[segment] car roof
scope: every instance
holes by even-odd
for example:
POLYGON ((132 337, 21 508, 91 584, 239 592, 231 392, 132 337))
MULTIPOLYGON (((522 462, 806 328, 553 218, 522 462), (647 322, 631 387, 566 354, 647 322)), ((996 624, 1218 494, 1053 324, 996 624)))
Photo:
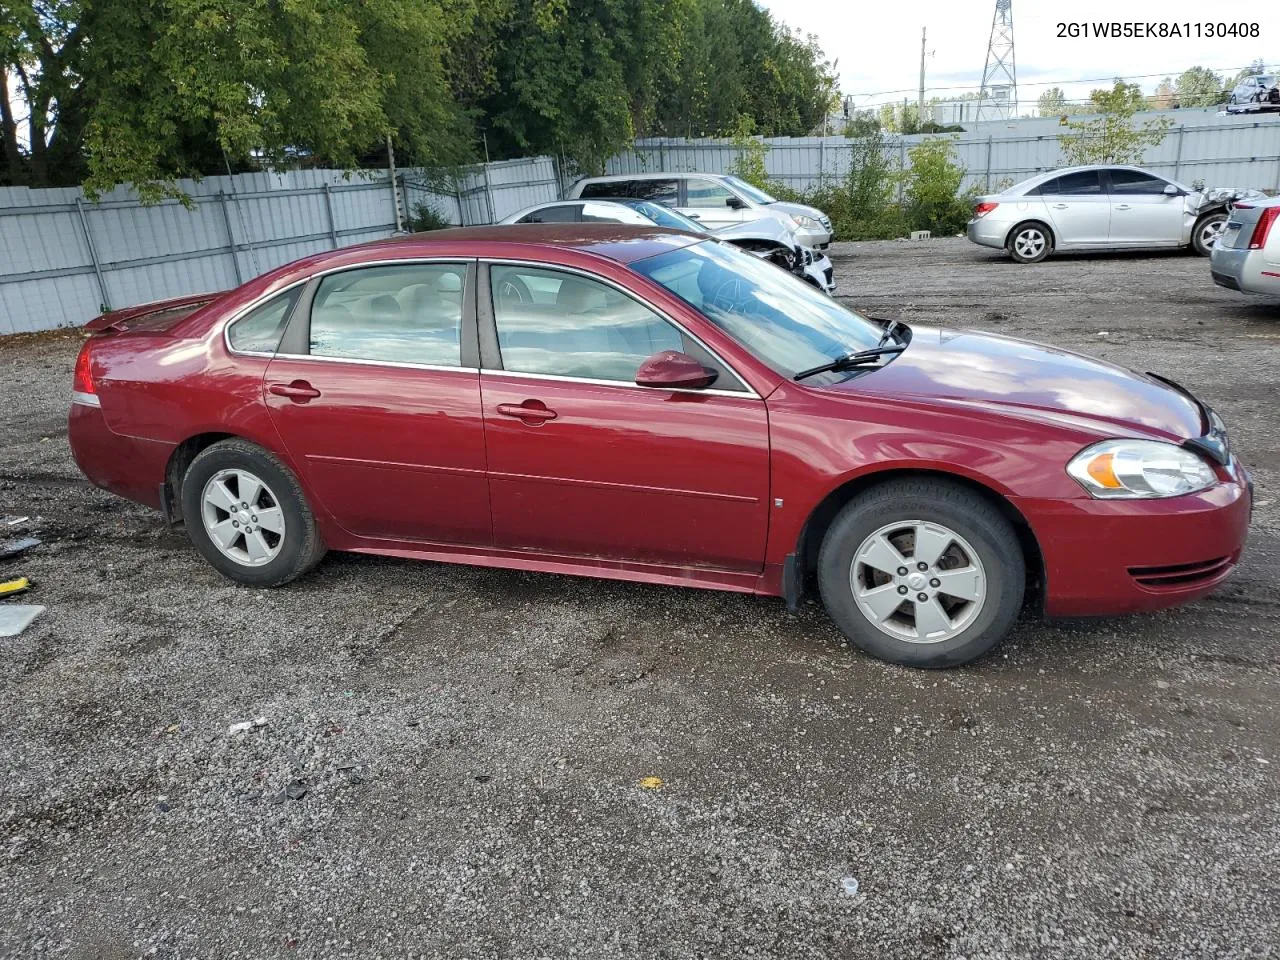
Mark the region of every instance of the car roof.
POLYGON ((1131 170, 1173 182, 1168 177, 1150 170, 1130 164, 1108 163, 1102 164, 1079 165, 1054 169, 1042 172, 1017 183, 1008 188, 1005 192, 1011 194, 1025 190, 1066 174, 1084 172, 1116 169, 1131 170))
POLYGON ((684 171, 680 172, 656 172, 634 173, 584 177, 575 183, 588 183, 613 182, 639 180, 661 180, 678 179, 694 177, 702 178, 723 179, 728 178, 728 174, 691 171, 684 171))
POLYGON ((515 224, 449 228, 378 241, 334 252, 348 252, 361 249, 385 249, 388 245, 413 246, 413 252, 438 256, 445 252, 478 256, 488 255, 484 247, 496 244, 518 244, 545 250, 570 249, 606 258, 622 264, 627 264, 706 240, 706 236, 653 225, 606 223, 589 223, 515 224))

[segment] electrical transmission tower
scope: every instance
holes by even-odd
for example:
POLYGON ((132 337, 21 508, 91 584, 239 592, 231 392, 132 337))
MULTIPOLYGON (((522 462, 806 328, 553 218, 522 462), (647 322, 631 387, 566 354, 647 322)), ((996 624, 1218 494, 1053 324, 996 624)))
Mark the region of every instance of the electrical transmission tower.
POLYGON ((1017 115, 1017 88, 1013 28, 1012 0, 996 0, 980 95, 979 114, 980 119, 1008 119, 1017 115))

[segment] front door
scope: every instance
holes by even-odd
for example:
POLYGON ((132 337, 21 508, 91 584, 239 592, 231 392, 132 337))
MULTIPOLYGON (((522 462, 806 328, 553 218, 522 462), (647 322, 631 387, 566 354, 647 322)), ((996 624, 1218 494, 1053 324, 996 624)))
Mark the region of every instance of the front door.
POLYGON ((1057 247, 1086 246, 1101 246, 1108 243, 1111 212, 1110 203, 1098 171, 1089 170, 1059 176, 1041 185, 1039 192, 1052 220, 1057 247))
POLYGON ((701 346, 674 324, 615 287, 580 274, 528 266, 494 264, 489 267, 494 342, 499 355, 481 376, 495 546, 617 560, 707 567, 743 572, 762 570, 768 518, 768 426, 764 402, 701 346), (717 380, 705 391, 637 387, 634 374, 644 359, 665 349, 691 353, 718 371, 717 380))
POLYGON ((697 177, 690 177, 684 182, 685 195, 681 211, 711 230, 743 222, 744 218, 743 202, 734 193, 718 181, 697 177))
POLYGON ((1185 216, 1182 192, 1171 195, 1164 192, 1170 183, 1160 178, 1140 171, 1119 168, 1109 169, 1111 210, 1109 231, 1111 243, 1140 246, 1174 246, 1183 242, 1185 216))
POLYGON ((487 545, 491 535, 472 296, 467 293, 473 268, 462 262, 410 262, 334 272, 323 277, 298 305, 306 336, 294 339, 292 322, 286 340, 295 352, 278 354, 268 366, 264 387, 272 418, 290 455, 322 507, 350 532, 365 537, 487 545))

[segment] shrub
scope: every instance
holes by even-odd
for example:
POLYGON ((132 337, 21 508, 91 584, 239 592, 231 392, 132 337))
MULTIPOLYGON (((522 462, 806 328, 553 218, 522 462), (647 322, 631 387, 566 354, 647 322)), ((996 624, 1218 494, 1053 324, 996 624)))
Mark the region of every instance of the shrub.
POLYGON ((926 138, 910 149, 911 167, 903 174, 905 217, 911 230, 928 230, 938 235, 949 235, 962 231, 969 217, 975 193, 972 189, 961 194, 960 187, 966 172, 955 160, 955 150, 952 138, 926 138))
POLYGON ((426 232, 450 227, 455 225, 443 216, 434 208, 426 203, 419 203, 414 206, 409 223, 411 231, 415 233, 426 232))

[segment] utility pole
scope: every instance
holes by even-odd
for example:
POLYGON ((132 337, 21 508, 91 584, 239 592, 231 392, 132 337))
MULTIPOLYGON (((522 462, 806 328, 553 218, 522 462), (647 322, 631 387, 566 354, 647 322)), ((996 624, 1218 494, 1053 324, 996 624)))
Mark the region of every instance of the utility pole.
POLYGON ((926 40, 927 28, 922 26, 921 56, 920 65, 918 113, 917 121, 918 125, 924 123, 925 89, 926 57, 926 40))

